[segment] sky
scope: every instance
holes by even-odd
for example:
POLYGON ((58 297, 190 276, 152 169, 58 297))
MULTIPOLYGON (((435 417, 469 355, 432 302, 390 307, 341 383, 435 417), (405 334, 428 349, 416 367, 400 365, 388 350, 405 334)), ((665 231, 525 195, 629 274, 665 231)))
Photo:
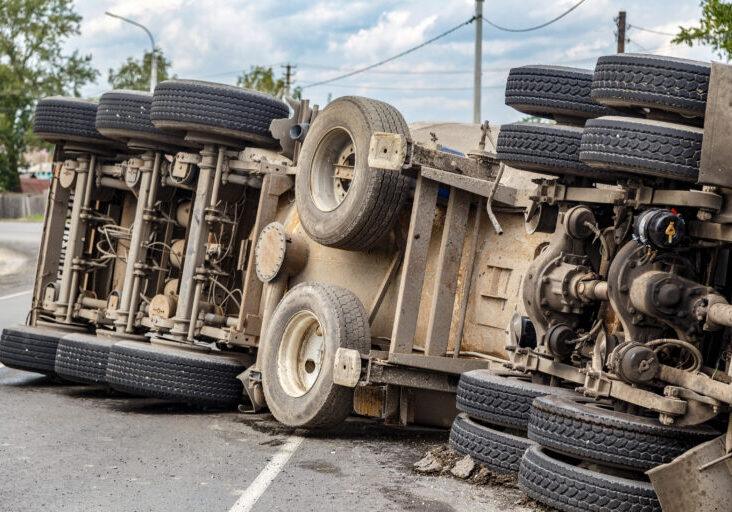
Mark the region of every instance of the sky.
MULTIPOLYGON (((106 10, 135 20, 148 27, 179 77, 234 84, 238 75, 255 65, 272 66, 278 75, 286 62, 295 66, 295 85, 304 86, 303 96, 322 106, 331 98, 347 95, 367 96, 391 103, 403 113, 407 121, 472 121, 475 24, 468 25, 432 44, 374 70, 327 85, 311 87, 307 85, 380 61, 421 43, 473 17, 475 3, 471 0, 217 0, 78 0, 75 8, 83 18, 80 35, 68 39, 66 49, 93 55, 92 65, 101 71, 98 80, 83 89, 84 96, 97 97, 108 90, 108 69, 119 66, 128 56, 139 57, 150 48, 149 38, 141 29, 105 15, 106 10)), ((678 27, 696 24, 701 13, 698 0, 588 0, 561 20, 545 28, 527 33, 507 33, 483 26, 483 60, 482 118, 497 124, 517 121, 523 116, 503 104, 504 83, 510 67, 531 64, 555 64, 593 69, 596 58, 616 51, 614 18, 621 9, 627 11, 628 37, 627 52, 660 54, 707 61, 720 59, 710 48, 670 45, 671 37, 634 29, 632 25, 661 32, 677 33, 678 27)), ((504 27, 522 28, 543 23, 571 7, 578 0, 485 0, 484 17, 504 27)))

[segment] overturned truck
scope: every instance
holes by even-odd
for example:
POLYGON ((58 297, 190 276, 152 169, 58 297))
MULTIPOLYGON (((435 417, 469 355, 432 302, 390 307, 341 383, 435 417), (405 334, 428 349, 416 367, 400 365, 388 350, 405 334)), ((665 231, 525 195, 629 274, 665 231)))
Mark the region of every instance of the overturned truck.
POLYGON ((29 324, 5 329, 0 340, 0 360, 7 366, 54 375, 64 380, 108 385, 120 391, 211 407, 268 408, 276 419, 292 427, 333 428, 354 412, 396 424, 450 425, 453 447, 500 473, 518 473, 522 488, 535 499, 564 510, 683 510, 727 501, 732 490, 730 473, 732 385, 729 330, 732 326, 730 176, 726 138, 732 122, 729 67, 644 55, 601 57, 594 71, 544 66, 513 68, 507 82, 506 103, 523 113, 553 120, 496 127, 442 123, 407 125, 399 112, 387 103, 360 97, 342 97, 321 110, 304 100, 285 103, 253 90, 203 82, 175 80, 160 83, 153 94, 112 90, 96 102, 65 98, 45 98, 36 107, 35 132, 57 147, 29 324))

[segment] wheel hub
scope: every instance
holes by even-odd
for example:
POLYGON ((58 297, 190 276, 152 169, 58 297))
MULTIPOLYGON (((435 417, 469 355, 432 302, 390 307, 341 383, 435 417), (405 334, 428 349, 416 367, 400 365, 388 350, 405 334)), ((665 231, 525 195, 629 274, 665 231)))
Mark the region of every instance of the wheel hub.
POLYGON ((323 211, 331 211, 337 208, 347 197, 355 174, 355 147, 353 139, 348 131, 342 128, 334 128, 325 136, 316 150, 313 159, 311 179, 311 196, 317 208, 323 211))
POLYGON ((277 376, 282 389, 289 395, 295 397, 303 396, 315 385, 323 366, 325 343, 324 332, 316 316, 311 311, 300 311, 292 317, 285 328, 278 353, 277 364, 277 376))

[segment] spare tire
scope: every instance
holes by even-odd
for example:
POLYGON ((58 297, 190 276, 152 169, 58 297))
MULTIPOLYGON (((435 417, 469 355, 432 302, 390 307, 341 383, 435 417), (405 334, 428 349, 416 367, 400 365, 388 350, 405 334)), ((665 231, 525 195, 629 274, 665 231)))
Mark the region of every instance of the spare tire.
POLYGON ((186 403, 197 406, 221 408, 236 408, 242 397, 243 385, 236 377, 246 369, 244 363, 225 354, 218 355, 172 346, 138 342, 125 341, 114 344, 111 349, 107 365, 106 380, 114 389, 132 394, 186 403))
POLYGON ((294 427, 327 429, 340 424, 353 410, 353 389, 335 384, 333 380, 333 371, 336 353, 339 348, 354 349, 366 354, 370 347, 370 333, 367 313, 357 296, 345 288, 307 281, 294 287, 287 293, 274 310, 261 343, 258 361, 262 375, 262 386, 268 407, 276 419, 287 426, 294 427))
POLYGON ((296 200, 298 213, 303 227, 311 238, 322 245, 344 249, 361 250, 370 248, 388 232, 396 221, 408 194, 410 180, 396 171, 372 168, 368 164, 370 139, 374 132, 388 132, 408 136, 409 130, 401 114, 393 107, 380 101, 359 97, 341 97, 330 103, 316 118, 309 130, 299 155, 296 179, 296 200))
POLYGON ((602 181, 613 181, 622 176, 622 173, 594 169, 579 160, 580 145, 583 131, 582 127, 537 123, 514 123, 501 126, 497 143, 497 156, 500 161, 513 168, 529 171, 559 175, 574 175, 602 181))
POLYGON ((127 142, 131 140, 150 142, 154 144, 171 145, 175 147, 187 146, 182 138, 170 135, 156 128, 149 119, 153 96, 151 92, 127 90, 115 90, 106 93, 101 96, 97 110, 95 124, 96 128, 103 136, 127 142))
POLYGON ((638 474, 638 479, 620 477, 582 468, 549 454, 544 448, 535 445, 527 449, 520 464, 519 477, 520 488, 530 497, 544 504, 566 512, 602 512, 621 511, 644 512, 662 512, 658 499, 651 483, 638 474))
POLYGON ((611 116, 589 120, 582 135, 579 156, 581 161, 597 170, 614 170, 641 175, 659 177, 691 182, 697 181, 702 147, 703 129, 694 127, 658 121, 611 116))
POLYGON ((704 117, 711 69, 709 63, 671 57, 639 54, 618 54, 598 58, 595 69, 591 95, 594 100, 602 104, 614 107, 642 107, 653 108, 689 116, 704 117))
POLYGON ((459 414, 455 419, 452 425, 449 438, 450 444, 460 455, 469 455, 475 460, 493 471, 504 474, 518 474, 520 462, 525 450, 535 443, 523 437, 482 425, 472 420, 465 414, 459 414))
POLYGON ((75 142, 97 146, 118 145, 118 143, 105 137, 96 129, 95 124, 98 106, 98 102, 79 98, 55 96, 42 99, 36 105, 33 128, 35 135, 46 142, 53 143, 75 142))
POLYGON ((612 109, 598 103, 590 96, 593 77, 593 71, 584 69, 558 66, 528 65, 510 69, 506 84, 505 103, 518 111, 534 116, 554 119, 555 117, 575 119, 577 123, 583 124, 585 119, 612 114, 612 109))
POLYGON ((248 141, 264 145, 274 145, 275 141, 271 135, 269 127, 272 120, 289 117, 289 108, 285 103, 265 93, 239 87, 208 82, 189 80, 168 80, 157 84, 153 96, 150 117, 156 128, 168 132, 180 134, 191 131, 233 139, 240 142, 242 146, 248 141))
POLYGON ((529 438, 552 450, 582 459, 644 471, 668 462, 695 446, 718 436, 719 432, 706 426, 680 427, 663 425, 655 419, 609 410, 591 399, 563 396, 536 397, 532 405, 528 430, 529 438))

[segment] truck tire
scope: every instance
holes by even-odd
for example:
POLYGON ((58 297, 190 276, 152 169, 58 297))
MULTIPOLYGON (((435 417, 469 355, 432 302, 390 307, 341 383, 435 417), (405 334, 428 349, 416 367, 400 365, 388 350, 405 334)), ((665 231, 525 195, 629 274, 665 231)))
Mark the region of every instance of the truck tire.
POLYGON ((114 389, 132 394, 180 402, 196 406, 229 409, 237 406, 242 396, 243 388, 237 376, 245 370, 245 365, 237 359, 224 355, 218 355, 157 344, 124 341, 114 344, 111 348, 107 367, 106 380, 114 389))
POLYGON ((593 71, 584 69, 558 66, 528 65, 510 69, 506 85, 505 104, 523 113, 533 116, 552 119, 556 117, 573 119, 575 124, 583 124, 586 119, 613 114, 611 109, 598 103, 590 96, 593 77, 593 71))
POLYGON ((519 472, 519 486, 528 496, 544 504, 566 512, 608 512, 621 511, 644 512, 661 512, 661 508, 652 485, 647 480, 626 478, 614 476, 581 468, 549 455, 545 448, 534 445, 527 450, 522 459, 519 472))
POLYGON ((33 128, 35 135, 46 142, 53 143, 75 142, 97 146, 119 145, 118 143, 103 136, 95 127, 98 103, 94 101, 77 98, 70 98, 58 96, 41 99, 36 105, 33 128))
POLYGON ((353 410, 353 389, 335 384, 333 380, 333 366, 337 349, 343 347, 365 353, 370 349, 370 335, 368 319, 365 309, 356 295, 346 289, 326 284, 306 282, 296 286, 288 292, 274 310, 261 347, 258 362, 261 370, 264 395, 269 409, 278 421, 290 427, 316 428, 325 429, 339 425, 353 410))
POLYGON ((469 455, 475 460, 493 471, 504 474, 517 474, 522 456, 526 450, 533 442, 525 438, 488 427, 471 420, 465 413, 457 415, 452 425, 449 438, 451 446, 462 455, 469 455))
POLYGON ((271 135, 269 127, 272 120, 289 117, 289 108, 285 103, 265 93, 240 87, 193 80, 168 80, 158 84, 154 91, 150 114, 151 119, 156 128, 168 132, 179 134, 190 131, 229 138, 241 142, 249 141, 264 145, 274 145, 275 141, 271 135))
POLYGON ((528 429, 529 438, 554 451, 582 459, 643 471, 668 462, 697 445, 721 434, 706 426, 686 427, 665 426, 653 419, 606 409, 589 399, 565 396, 546 396, 537 398, 533 401, 528 429))
POLYGON ((651 176, 693 182, 697 180, 701 153, 703 129, 660 121, 612 116, 589 120, 582 136, 579 158, 584 163, 598 170, 615 170, 638 175, 651 176))
POLYGON ((158 129, 151 123, 150 116, 153 94, 145 91, 119 90, 113 90, 102 95, 100 99, 96 114, 95 123, 96 128, 103 136, 125 142, 133 140, 178 147, 188 146, 182 138, 173 136, 158 129))
POLYGON ((682 115, 703 117, 705 112, 711 67, 709 63, 671 57, 639 54, 617 54, 599 58, 595 68, 591 96, 596 102, 613 107, 647 107, 677 113, 682 115))
POLYGON ((106 370, 111 347, 117 340, 103 336, 80 333, 65 335, 59 342, 55 362, 55 372, 64 379, 75 382, 90 384, 102 384, 106 382, 106 370))
POLYGON ((0 362, 11 368, 45 374, 51 376, 55 376, 54 364, 59 340, 69 332, 57 331, 49 328, 26 326, 15 326, 3 329, 0 339, 0 362))
POLYGON ((317 117, 310 128, 299 155, 296 179, 296 200, 298 213, 303 227, 311 238, 322 245, 349 250, 362 250, 370 248, 386 234, 395 223, 408 194, 409 180, 398 172, 368 167, 369 140, 374 132, 388 132, 409 136, 409 130, 401 114, 393 107, 385 103, 361 97, 341 97, 330 103, 317 117), (335 176, 339 166, 352 168, 351 178, 335 176))
POLYGON ((592 168, 579 160, 580 143, 582 138, 583 128, 564 125, 553 125, 538 123, 514 123, 501 126, 497 143, 497 155, 499 160, 509 166, 522 170, 559 175, 575 175, 603 181, 615 181, 622 173, 592 168))
POLYGON ((572 390, 532 383, 529 376, 525 377, 521 376, 495 373, 488 370, 473 370, 461 374, 457 390, 456 405, 459 410, 484 422, 525 431, 528 427, 530 413, 532 401, 537 397, 553 394, 563 394, 568 393, 575 394, 572 390))

